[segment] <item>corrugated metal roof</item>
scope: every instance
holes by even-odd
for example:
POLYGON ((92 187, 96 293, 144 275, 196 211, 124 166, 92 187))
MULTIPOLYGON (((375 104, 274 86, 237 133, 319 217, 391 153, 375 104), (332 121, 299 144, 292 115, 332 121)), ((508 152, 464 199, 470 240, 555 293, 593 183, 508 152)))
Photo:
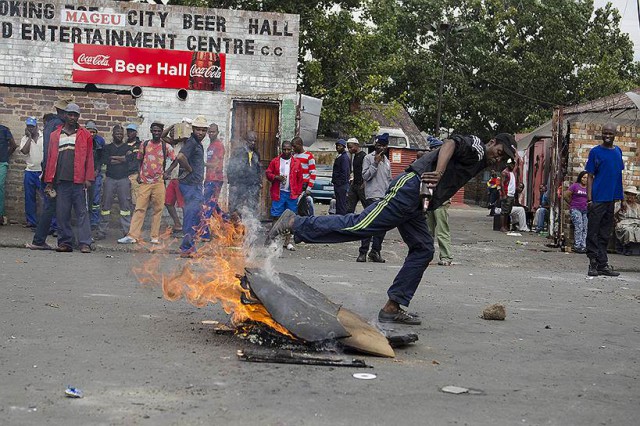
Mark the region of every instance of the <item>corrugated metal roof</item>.
MULTIPOLYGON (((563 127, 566 127, 567 122, 595 123, 602 124, 611 121, 622 126, 636 126, 640 125, 640 111, 634 100, 637 99, 635 95, 640 96, 640 87, 631 91, 632 96, 627 95, 627 93, 620 93, 578 105, 563 108, 563 127)), ((526 149, 537 140, 551 137, 552 129, 552 120, 545 123, 518 141, 518 150, 522 150, 526 149)))

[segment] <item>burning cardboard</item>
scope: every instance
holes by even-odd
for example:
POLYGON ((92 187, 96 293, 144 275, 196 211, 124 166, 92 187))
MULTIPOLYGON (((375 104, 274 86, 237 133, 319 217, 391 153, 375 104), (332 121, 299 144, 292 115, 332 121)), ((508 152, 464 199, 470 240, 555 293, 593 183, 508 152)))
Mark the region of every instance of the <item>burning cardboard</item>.
POLYGON ((266 310, 276 322, 288 330, 293 336, 304 341, 313 343, 330 340, 336 340, 345 347, 373 355, 387 357, 395 357, 394 352, 385 336, 356 314, 332 302, 324 295, 311 287, 295 276, 281 273, 270 276, 263 270, 249 268, 246 272, 245 278, 253 296, 263 304, 266 310))

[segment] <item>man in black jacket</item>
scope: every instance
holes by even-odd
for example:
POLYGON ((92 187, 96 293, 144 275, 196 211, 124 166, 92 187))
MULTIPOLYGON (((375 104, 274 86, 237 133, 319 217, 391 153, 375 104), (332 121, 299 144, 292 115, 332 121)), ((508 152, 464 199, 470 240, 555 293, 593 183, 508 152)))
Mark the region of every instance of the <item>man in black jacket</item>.
POLYGON ((420 319, 402 310, 400 306, 408 306, 434 253, 433 239, 428 231, 421 200, 421 182, 427 183, 433 192, 427 209, 432 212, 449 199, 473 177, 489 165, 508 158, 515 159, 516 155, 515 140, 511 134, 501 133, 485 144, 475 136, 454 135, 445 141, 441 147, 424 155, 408 167, 405 172, 394 179, 382 200, 368 206, 361 214, 333 215, 310 217, 299 217, 287 210, 274 225, 268 234, 268 242, 284 232, 292 232, 296 242, 319 243, 333 243, 359 240, 365 237, 378 235, 397 227, 409 251, 404 263, 387 292, 388 300, 378 314, 378 321, 414 325, 421 324, 420 319))
POLYGON ((232 152, 227 165, 227 176, 229 187, 229 213, 240 214, 243 209, 257 216, 259 212, 258 206, 260 198, 260 192, 262 185, 263 172, 260 162, 260 156, 256 149, 257 134, 253 131, 249 131, 241 146, 232 152))
POLYGON ((346 149, 347 145, 345 139, 339 139, 335 145, 338 155, 334 161, 332 176, 332 182, 334 186, 334 193, 336 201, 336 215, 346 215, 348 210, 347 201, 347 194, 349 189, 350 167, 350 161, 346 149))

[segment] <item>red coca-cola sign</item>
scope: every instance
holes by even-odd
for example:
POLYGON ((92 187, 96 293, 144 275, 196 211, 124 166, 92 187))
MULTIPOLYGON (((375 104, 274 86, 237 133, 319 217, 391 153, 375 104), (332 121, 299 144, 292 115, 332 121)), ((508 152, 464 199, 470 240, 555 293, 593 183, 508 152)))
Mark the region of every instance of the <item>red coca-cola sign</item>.
POLYGON ((224 91, 225 81, 225 55, 209 52, 197 52, 155 49, 103 46, 74 44, 72 82, 85 83, 122 85, 215 91, 224 91))

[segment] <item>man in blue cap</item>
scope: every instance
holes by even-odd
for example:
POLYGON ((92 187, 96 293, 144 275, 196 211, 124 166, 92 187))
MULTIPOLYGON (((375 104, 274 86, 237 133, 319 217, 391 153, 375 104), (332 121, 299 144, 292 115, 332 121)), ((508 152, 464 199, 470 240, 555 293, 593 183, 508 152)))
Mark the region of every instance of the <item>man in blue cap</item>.
MULTIPOLYGON (((56 218, 57 203, 55 197, 49 196, 45 191, 45 200, 41 215, 38 219, 36 230, 31 244, 26 246, 33 250, 50 250, 53 248, 46 243, 47 236, 55 231, 57 227, 56 218)), ((60 99, 55 102, 54 106, 56 113, 52 115, 47 114, 44 118, 43 140, 42 182, 46 173, 48 153, 48 146, 52 133, 65 123, 66 115, 65 110, 68 104, 72 102, 72 99, 60 99)))
POLYGON ((350 160, 346 149, 347 145, 346 141, 343 139, 339 139, 335 145, 338 155, 334 162, 331 182, 333 183, 336 202, 336 215, 343 215, 347 214, 348 208, 347 199, 349 187, 350 171, 350 160))
POLYGON ((438 150, 429 152, 414 162, 401 174, 394 179, 382 200, 369 206, 360 214, 301 217, 290 211, 285 211, 268 233, 267 243, 283 233, 292 232, 296 242, 319 243, 334 243, 358 240, 397 228, 408 247, 408 254, 402 267, 387 292, 388 299, 378 314, 378 322, 418 325, 422 322, 417 316, 405 312, 400 306, 408 306, 434 253, 433 239, 429 233, 424 216, 424 204, 421 188, 423 182, 431 188, 431 197, 428 203, 427 211, 435 210, 450 198, 473 177, 490 165, 509 158, 516 159, 515 140, 511 134, 501 133, 485 144, 476 136, 451 135, 438 150))
MULTIPOLYGON (((391 172, 391 167, 387 152, 389 141, 389 137, 388 133, 384 133, 376 138, 376 142, 374 146, 374 151, 364 157, 362 167, 362 178, 364 182, 365 208, 370 205, 380 201, 384 196, 392 179, 391 172)), ((382 244, 385 236, 385 232, 380 234, 362 239, 357 262, 366 262, 367 252, 370 261, 380 263, 386 262, 381 255, 382 244), (368 249, 371 244, 371 250, 368 249)))
POLYGON ((26 221, 25 227, 32 228, 36 228, 37 224, 37 196, 43 199, 44 195, 41 179, 43 154, 43 136, 39 131, 36 118, 30 117, 26 119, 25 135, 22 137, 19 149, 22 154, 26 156, 25 160, 26 166, 24 174, 25 213, 26 221))

